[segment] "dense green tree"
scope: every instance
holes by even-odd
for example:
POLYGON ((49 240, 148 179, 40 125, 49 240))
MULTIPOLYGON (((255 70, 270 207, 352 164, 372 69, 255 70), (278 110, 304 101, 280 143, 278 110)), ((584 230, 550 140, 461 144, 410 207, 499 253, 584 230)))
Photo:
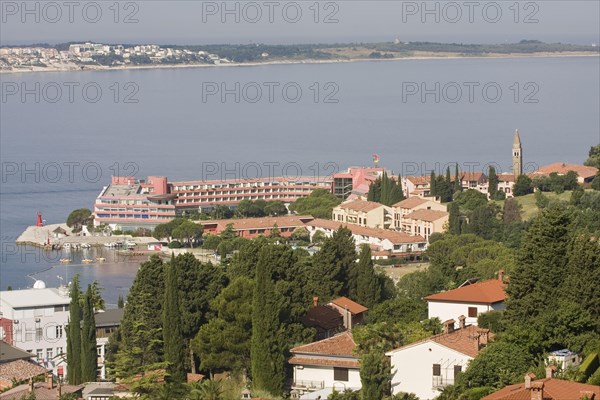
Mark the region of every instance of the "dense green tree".
POLYGON ((461 219, 459 206, 457 202, 453 201, 448 204, 447 209, 449 214, 448 227, 448 231, 450 234, 459 235, 461 232, 461 219))
POLYGON ((430 185, 430 196, 434 196, 432 197, 438 196, 438 191, 436 186, 437 178, 436 180, 436 175, 434 170, 431 170, 430 175, 429 181, 430 185))
POLYGON ((114 357, 114 363, 111 367, 116 378, 126 378, 139 374, 144 375, 157 368, 164 368, 162 324, 162 311, 164 299, 164 284, 156 284, 164 281, 164 264, 158 256, 152 256, 149 261, 142 263, 131 286, 124 309, 124 315, 119 330, 120 339, 117 346, 118 350, 114 357))
POLYGON ((599 191, 600 191, 600 170, 593 179, 591 183, 592 190, 593 189, 599 191))
POLYGON ((453 193, 456 194, 462 191, 462 186, 460 177, 459 172, 458 163, 456 163, 455 168, 454 185, 453 189, 453 193))
POLYGON ((340 204, 342 200, 326 189, 317 189, 312 191, 310 195, 306 197, 298 199, 290 205, 290 210, 295 213, 301 215, 311 215, 316 218, 331 219, 333 208, 340 204))
POLYGON ((517 223, 522 221, 521 215, 521 211, 522 207, 515 198, 509 198, 505 200, 503 207, 502 219, 505 224, 517 223))
POLYGON ((179 240, 186 241, 190 247, 193 247, 194 242, 201 237, 203 232, 203 228, 201 224, 193 222, 189 220, 186 220, 174 229, 171 234, 174 238, 179 240))
POLYGON ((403 323, 403 324, 411 322, 420 321, 426 318, 427 314, 427 307, 424 301, 410 298, 403 293, 400 293, 394 298, 383 301, 370 308, 367 318, 369 323, 374 323, 387 322, 392 324, 403 323))
POLYGON ((466 228, 467 232, 475 234, 485 239, 493 239, 495 232, 499 225, 499 220, 496 218, 500 211, 497 205, 498 204, 490 203, 478 207, 473 210, 470 215, 469 222, 466 228))
POLYGON ((173 231, 183 223, 188 221, 184 218, 179 217, 172 220, 167 223, 157 225, 154 229, 152 234, 155 239, 160 240, 165 238, 170 241, 173 235, 173 231))
POLYGON ((513 188, 513 192, 514 196, 523 196, 529 194, 533 192, 533 187, 531 178, 526 175, 519 175, 516 180, 513 188))
POLYGON ((288 211, 284 203, 280 201, 270 201, 272 202, 268 202, 264 209, 266 214, 272 216, 279 216, 288 214, 288 211))
POLYGON ((229 219, 233 217, 234 213, 234 212, 229 206, 223 205, 218 205, 213 209, 212 213, 212 217, 215 219, 229 219))
POLYGON ((473 189, 468 189, 467 191, 461 192, 456 196, 455 201, 458 205, 466 210, 472 211, 479 207, 484 205, 488 203, 487 197, 485 194, 473 189))
POLYGON ((535 201, 536 206, 541 210, 549 206, 550 201, 548 197, 544 195, 542 191, 538 190, 539 191, 536 191, 534 195, 535 201))
POLYGON ((515 344, 500 341, 498 342, 493 342, 480 352, 478 356, 470 362, 467 369, 460 376, 459 381, 461 386, 466 387, 480 387, 489 386, 499 388, 509 384, 520 382, 534 360, 526 348, 521 347, 515 344))
POLYGON ((325 300, 331 299, 338 296, 344 296, 355 297, 356 293, 357 276, 355 267, 357 255, 355 249, 355 243, 350 230, 344 227, 340 227, 332 236, 324 241, 319 252, 315 254, 312 266, 312 281, 317 284, 314 294, 325 300))
POLYGON ((164 353, 168 368, 169 380, 173 382, 183 382, 185 378, 185 350, 182 332, 178 283, 178 269, 173 258, 170 263, 166 265, 164 287, 164 307, 162 311, 164 353))
POLYGON ((574 206, 578 206, 581 204, 581 200, 585 193, 585 192, 582 186, 578 185, 572 192, 570 198, 569 203, 574 206))
POLYGON ((308 243, 310 242, 310 235, 308 231, 305 227, 301 226, 295 228, 291 235, 291 239, 295 241, 303 242, 308 243))
POLYGON ((584 163, 584 165, 589 166, 591 166, 600 169, 600 144, 591 147, 589 152, 589 156, 584 163))
POLYGON ((404 199, 404 193, 402 187, 401 178, 399 174, 396 179, 392 176, 388 176, 387 172, 385 172, 370 185, 367 197, 368 201, 378 202, 385 205, 390 206, 404 199))
POLYGON ((496 173, 495 167, 491 166, 490 165, 488 172, 488 194, 489 192, 491 198, 494 198, 498 189, 498 185, 499 181, 498 177, 496 173))
POLYGON ((237 277, 211 302, 211 308, 216 312, 217 318, 210 319, 207 324, 202 325, 196 337, 192 343, 192 348, 200 357, 202 370, 207 371, 220 370, 241 371, 250 369, 250 341, 252 329, 252 307, 254 287, 253 281, 245 277, 237 277))
POLYGON ((83 322, 81 334, 81 378, 83 382, 95 382, 97 374, 97 355, 96 328, 94 315, 93 294, 92 284, 88 286, 85 296, 85 300, 83 310, 83 322))
POLYGON ((566 272, 567 258, 567 249, 572 233, 570 229, 571 215, 563 206, 551 206, 541 211, 536 218, 524 237, 522 246, 519 252, 516 267, 511 275, 511 279, 506 291, 509 296, 506 314, 508 322, 514 325, 526 324, 540 314, 541 310, 552 309, 558 299, 562 297, 562 286, 566 272))
POLYGON ((361 248, 358 264, 356 266, 357 273, 356 292, 356 301, 368 308, 370 308, 379 303, 381 299, 381 290, 380 283, 376 275, 371 257, 371 250, 368 245, 364 244, 361 248))
POLYGON ((67 223, 66 221, 67 226, 72 228, 74 232, 80 232, 83 226, 88 225, 93 217, 90 209, 84 208, 80 208, 82 209, 77 209, 71 212, 67 218, 67 223))
POLYGON ((119 294, 117 303, 117 307, 120 309, 124 308, 124 300, 122 295, 120 294, 119 294))
POLYGON ((273 271, 277 266, 278 259, 276 250, 272 244, 261 248, 258 262, 256 266, 256 284, 254 288, 252 311, 251 364, 254 389, 267 391, 273 395, 282 394, 285 377, 285 347, 282 339, 283 331, 279 317, 282 310, 282 300, 276 291, 272 276, 273 271))
POLYGON ((69 322, 67 330, 67 360, 68 364, 67 373, 67 379, 70 384, 77 385, 83 382, 81 373, 82 369, 81 362, 81 311, 79 299, 81 295, 79 287, 79 276, 75 275, 72 280, 70 289, 69 322))
POLYGON ((376 350, 371 350, 361 355, 360 360, 360 374, 362 387, 361 390, 361 400, 380 400, 390 392, 390 381, 391 369, 390 360, 383 352, 376 350))

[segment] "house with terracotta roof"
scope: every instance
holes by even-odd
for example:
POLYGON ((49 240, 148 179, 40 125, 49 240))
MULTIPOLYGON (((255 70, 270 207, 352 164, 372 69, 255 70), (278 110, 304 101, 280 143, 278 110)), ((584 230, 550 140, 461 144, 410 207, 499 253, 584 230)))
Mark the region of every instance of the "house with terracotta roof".
POLYGON ((343 226, 349 229, 352 233, 357 249, 364 244, 369 245, 373 251, 389 251, 394 255, 420 253, 427 249, 427 240, 421 236, 412 236, 406 233, 389 230, 364 227, 351 224, 346 224, 336 221, 320 219, 314 219, 305 225, 310 234, 311 240, 316 232, 321 232, 327 237, 331 237, 333 233, 343 226))
POLYGON ((540 168, 537 171, 533 172, 532 177, 535 177, 537 175, 543 175, 548 176, 552 173, 556 173, 558 175, 566 175, 569 171, 573 171, 577 173, 578 177, 577 179, 579 184, 587 183, 591 183, 595 176, 598 172, 598 169, 594 167, 575 164, 557 162, 540 168))
POLYGON ((424 298, 428 304, 428 317, 433 318, 437 317, 442 321, 450 319, 462 314, 467 315, 467 324, 477 325, 477 318, 479 314, 494 310, 501 310, 505 309, 505 301, 507 296, 505 290, 505 284, 503 281, 503 272, 499 271, 498 278, 484 281, 469 280, 462 284, 459 288, 442 292, 428 296, 424 298))
POLYGON ((445 386, 454 384, 455 380, 459 374, 467 368, 469 362, 476 357, 480 350, 484 348, 494 336, 488 329, 482 329, 475 326, 465 324, 465 316, 460 316, 459 321, 459 326, 455 328, 455 323, 453 319, 444 322, 444 332, 401 347, 386 353, 391 362, 391 384, 392 394, 396 394, 401 392, 414 393, 422 400, 430 400, 436 397, 445 386))
POLYGON ((293 375, 292 390, 300 391, 300 394, 334 388, 340 391, 349 388, 358 390, 362 387, 360 379, 358 358, 354 353, 356 345, 350 332, 345 332, 332 337, 290 349, 291 357, 287 362, 293 366, 293 375))
POLYGON ((449 217, 449 213, 445 211, 426 209, 419 209, 403 216, 401 223, 401 230, 410 235, 422 235, 427 241, 432 233, 441 233, 445 231, 449 217))
POLYGON ((530 373, 526 374, 522 383, 507 386, 487 396, 482 398, 482 400, 596 400, 600 399, 600 386, 558 379, 553 377, 554 368, 551 366, 546 368, 546 377, 541 379, 536 379, 535 374, 530 373))
POLYGON ((404 191, 406 197, 429 197, 430 193, 430 176, 407 176, 402 179, 403 192, 404 191))
POLYGON ((291 215, 287 216, 263 217, 253 218, 214 220, 205 220, 196 222, 203 226, 205 233, 215 234, 219 234, 225 230, 229 224, 231 225, 235 234, 241 237, 252 239, 260 235, 268 236, 276 226, 282 237, 289 237, 297 227, 304 227, 305 223, 312 220, 313 216, 291 215))
POLYGON ((52 373, 47 373, 45 382, 34 382, 31 378, 28 383, 22 384, 0 394, 0 400, 19 400, 31 395, 38 400, 59 400, 63 396, 69 394, 75 394, 77 398, 81 398, 82 391, 85 385, 68 385, 56 384, 53 382, 52 373))
POLYGON ((357 199, 347 201, 334 208, 332 212, 332 219, 335 221, 366 227, 388 229, 392 224, 392 208, 376 202, 357 199))
POLYGON ((351 300, 343 296, 332 300, 328 305, 331 308, 338 312, 342 317, 344 326, 347 330, 351 330, 354 326, 359 325, 364 323, 364 318, 368 309, 362 305, 351 300))
POLYGON ((487 187, 488 179, 486 175, 482 172, 476 172, 460 172, 459 177, 461 184, 462 189, 465 190, 472 189, 477 190, 483 193, 487 193, 487 187))
POLYGON ((402 221, 403 217, 417 210, 427 210, 446 211, 447 206, 440 203, 432 198, 424 198, 416 196, 413 196, 392 205, 393 215, 393 227, 397 230, 402 230, 402 221))
POLYGON ((12 387, 15 382, 22 382, 40 375, 45 375, 47 370, 33 361, 34 355, 11 345, 2 340, 0 343, 0 390, 4 390, 12 387))
POLYGON ((507 173, 502 173, 497 175, 498 179, 498 190, 504 192, 507 197, 513 197, 513 191, 514 185, 516 181, 516 175, 507 173))
POLYGON ((328 305, 318 305, 318 297, 313 297, 313 305, 300 320, 303 325, 316 330, 316 339, 320 340, 336 335, 344 330, 343 315, 328 305))

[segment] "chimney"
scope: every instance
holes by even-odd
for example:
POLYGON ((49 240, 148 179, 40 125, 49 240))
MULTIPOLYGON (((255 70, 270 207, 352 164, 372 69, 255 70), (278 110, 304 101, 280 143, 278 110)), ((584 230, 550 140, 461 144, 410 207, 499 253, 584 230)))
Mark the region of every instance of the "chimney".
POLYGON ((501 268, 498 272, 498 280, 501 282, 505 281, 504 280, 504 272, 506 272, 502 269, 501 268))
POLYGON ((318 306, 318 302, 319 298, 318 296, 314 296, 313 299, 313 307, 317 307, 318 306))
POLYGON ((549 366, 548 365, 545 369, 546 374, 546 378, 553 378, 554 376, 554 372, 556 371, 557 367, 553 365, 549 366))
POLYGON ((595 400, 595 394, 593 391, 585 390, 581 390, 580 393, 580 399, 583 400, 595 400))
POLYGON ((33 393, 34 391, 34 385, 33 380, 31 377, 28 382, 28 389, 29 393, 33 393))
POLYGON ((443 332, 447 334, 452 332, 454 331, 454 327, 455 321, 454 319, 449 319, 443 323, 443 332))
POLYGON ((53 376, 51 372, 48 372, 46 375, 46 379, 47 389, 51 390, 53 387, 53 376))
POLYGON ((534 380, 536 376, 536 375, 532 373, 528 373, 525 375, 524 384, 525 389, 530 389, 531 387, 532 380, 534 380))
POLYGON ((483 347, 487 346, 489 339, 489 329, 480 328, 478 329, 477 330, 477 342, 478 350, 482 349, 483 347))
POLYGON ((460 329, 464 329, 466 326, 466 322, 465 324, 466 318, 464 315, 462 315, 458 317, 459 323, 459 327, 460 329))
POLYGON ((544 382, 540 381, 535 381, 531 383, 530 395, 530 399, 533 400, 544 400, 544 382))

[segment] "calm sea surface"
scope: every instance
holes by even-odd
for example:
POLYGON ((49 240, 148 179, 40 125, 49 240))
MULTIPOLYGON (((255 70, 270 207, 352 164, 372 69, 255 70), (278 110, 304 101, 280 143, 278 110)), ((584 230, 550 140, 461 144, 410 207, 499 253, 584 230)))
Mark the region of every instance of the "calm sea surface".
POLYGON ((429 173, 430 168, 445 169, 445 163, 459 162, 464 169, 480 170, 491 162, 503 171, 509 171, 513 129, 518 128, 521 134, 526 169, 558 161, 582 163, 591 145, 600 143, 600 65, 598 57, 562 58, 418 60, 321 64, 271 65, 252 67, 196 68, 0 75, 2 94, 0 106, 0 153, 2 160, 2 183, 0 193, 0 231, 2 238, 0 289, 31 287, 29 273, 53 286, 79 272, 84 284, 98 278, 109 303, 115 303, 118 295, 126 293, 137 270, 138 262, 123 263, 110 261, 98 268, 76 264, 85 254, 74 254, 75 266, 58 266, 53 257, 26 247, 15 250, 13 240, 29 225, 34 224, 38 209, 48 224, 62 222, 73 208, 91 207, 95 198, 112 174, 165 175, 174 180, 265 175, 325 175, 352 165, 372 165, 372 154, 380 154, 381 166, 405 174, 429 173))

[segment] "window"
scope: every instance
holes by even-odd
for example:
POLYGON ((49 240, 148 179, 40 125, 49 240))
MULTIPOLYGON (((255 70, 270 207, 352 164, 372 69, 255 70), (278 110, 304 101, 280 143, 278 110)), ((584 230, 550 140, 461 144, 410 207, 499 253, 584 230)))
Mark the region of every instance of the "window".
POLYGON ((441 376, 441 365, 439 364, 433 364, 433 369, 432 367, 433 375, 434 376, 441 376))
POLYGON ((458 365, 455 365, 454 368, 454 378, 455 382, 456 380, 458 377, 458 376, 462 371, 462 366, 458 365))
POLYGON ((476 318, 477 316, 477 307, 469 307, 468 310, 468 317, 472 318, 476 318))
POLYGON ((56 338, 62 338, 63 336, 63 326, 61 325, 57 325, 56 328, 56 338))
POLYGON ((35 340, 37 341, 41 341, 43 337, 43 328, 39 327, 37 327, 35 331, 35 340))
POLYGON ((38 363, 43 361, 43 349, 37 349, 36 352, 36 358, 38 363))
POLYGON ((57 355, 62 355, 63 351, 63 348, 61 347, 57 347, 56 352, 57 350, 57 355))
POLYGON ((46 359, 51 360, 53 357, 53 349, 51 348, 47 348, 46 351, 46 359))
POLYGON ((338 368, 334 367, 334 380, 336 381, 340 381, 347 382, 349 379, 349 370, 346 368, 338 368))

